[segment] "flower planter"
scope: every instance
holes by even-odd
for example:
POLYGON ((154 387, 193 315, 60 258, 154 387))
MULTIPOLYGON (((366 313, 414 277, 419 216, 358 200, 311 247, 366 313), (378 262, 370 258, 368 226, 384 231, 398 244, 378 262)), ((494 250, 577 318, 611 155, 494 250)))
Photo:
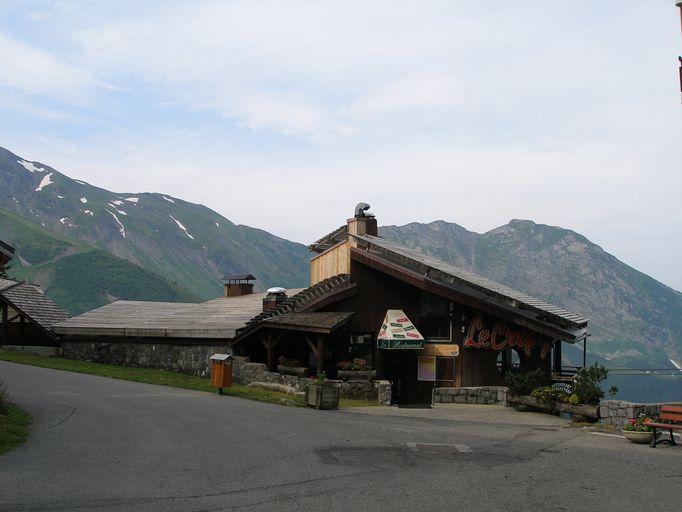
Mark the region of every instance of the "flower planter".
POLYGON ((339 379, 344 380, 373 380, 376 376, 376 370, 338 370, 337 374, 339 379))
POLYGON ((322 384, 316 384, 312 383, 307 385, 305 392, 305 402, 308 407, 313 407, 317 409, 332 410, 338 408, 339 400, 339 389, 336 385, 322 384))
MULTIPOLYGON (((623 436, 631 442, 639 444, 650 444, 653 438, 654 432, 629 431, 620 429, 623 436)), ((660 436, 661 432, 657 432, 657 437, 660 436)))
POLYGON ((281 365, 277 365, 277 370, 280 374, 291 375, 299 377, 304 377, 309 369, 305 367, 293 367, 281 365))

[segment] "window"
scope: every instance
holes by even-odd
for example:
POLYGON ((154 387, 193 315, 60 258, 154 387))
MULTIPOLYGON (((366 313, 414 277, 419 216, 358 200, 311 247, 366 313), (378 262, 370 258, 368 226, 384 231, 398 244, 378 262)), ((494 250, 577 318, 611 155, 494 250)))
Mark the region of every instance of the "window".
POLYGON ((421 300, 419 322, 419 332, 427 339, 431 339, 450 340, 450 305, 449 301, 422 291, 421 300))

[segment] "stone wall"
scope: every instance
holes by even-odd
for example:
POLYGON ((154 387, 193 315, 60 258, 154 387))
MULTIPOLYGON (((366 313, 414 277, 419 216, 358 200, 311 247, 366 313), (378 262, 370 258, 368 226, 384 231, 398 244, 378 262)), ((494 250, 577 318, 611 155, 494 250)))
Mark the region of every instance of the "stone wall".
POLYGON ((508 388, 500 386, 488 386, 484 387, 470 387, 448 388, 434 388, 433 395, 433 403, 453 403, 482 404, 507 406, 507 402, 508 388))
POLYGON ((126 366, 153 368, 199 376, 210 376, 210 356, 216 353, 229 353, 228 349, 224 346, 161 344, 137 343, 75 342, 64 340, 61 345, 64 358, 74 359, 126 366))
MULTIPOLYGON (((237 357, 234 362, 233 375, 236 382, 246 385, 255 382, 277 383, 287 385, 303 393, 310 380, 306 378, 302 378, 268 371, 265 364, 249 362, 246 358, 237 357)), ((340 388, 340 398, 346 398, 368 400, 376 400, 383 405, 391 405, 391 382, 383 380, 363 380, 331 380, 330 382, 340 388)))
POLYGON ((601 400, 599 409, 600 423, 610 425, 619 428, 626 424, 630 419, 637 419, 640 414, 644 414, 656 420, 663 405, 669 405, 682 406, 682 402, 654 403, 635 403, 618 400, 601 400))

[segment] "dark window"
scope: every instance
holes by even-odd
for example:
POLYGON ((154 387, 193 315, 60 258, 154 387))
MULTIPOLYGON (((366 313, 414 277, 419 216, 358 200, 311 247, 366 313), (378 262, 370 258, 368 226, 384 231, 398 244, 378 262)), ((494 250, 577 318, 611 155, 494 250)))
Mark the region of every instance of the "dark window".
POLYGON ((422 291, 419 324, 419 332, 427 339, 433 339, 450 340, 450 306, 449 301, 422 291))

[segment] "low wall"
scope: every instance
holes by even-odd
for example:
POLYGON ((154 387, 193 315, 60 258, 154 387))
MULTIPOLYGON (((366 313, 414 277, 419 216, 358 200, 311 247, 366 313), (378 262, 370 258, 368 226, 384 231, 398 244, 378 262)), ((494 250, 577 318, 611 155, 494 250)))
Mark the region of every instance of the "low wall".
POLYGON ((601 400, 599 409, 600 421, 602 424, 611 425, 618 428, 623 426, 631 419, 637 419, 640 414, 644 414, 652 418, 656 419, 660 413, 661 407, 665 405, 669 405, 682 406, 682 402, 652 403, 635 403, 618 400, 601 400))
MULTIPOLYGON (((284 384, 302 392, 311 381, 307 378, 302 378, 268 371, 265 364, 248 362, 245 358, 235 358, 233 369, 233 377, 237 383, 247 385, 253 382, 262 382, 284 384)), ((368 400, 376 400, 383 405, 390 405, 392 389, 391 382, 383 380, 363 380, 331 380, 330 382, 340 388, 340 397, 345 398, 368 400)))
POLYGON ((448 388, 434 388, 433 395, 433 403, 453 403, 482 404, 507 406, 508 394, 508 388, 501 386, 486 386, 482 387, 470 387, 448 388))
POLYGON ((210 356, 216 353, 229 353, 228 349, 224 346, 166 344, 85 342, 61 341, 63 356, 67 358, 117 365, 161 369, 198 376, 210 376, 210 356))
POLYGON ((62 350, 60 347, 50 346, 17 345, 16 345, 1 345, 0 349, 9 351, 25 353, 46 357, 58 357, 62 356, 62 350))

